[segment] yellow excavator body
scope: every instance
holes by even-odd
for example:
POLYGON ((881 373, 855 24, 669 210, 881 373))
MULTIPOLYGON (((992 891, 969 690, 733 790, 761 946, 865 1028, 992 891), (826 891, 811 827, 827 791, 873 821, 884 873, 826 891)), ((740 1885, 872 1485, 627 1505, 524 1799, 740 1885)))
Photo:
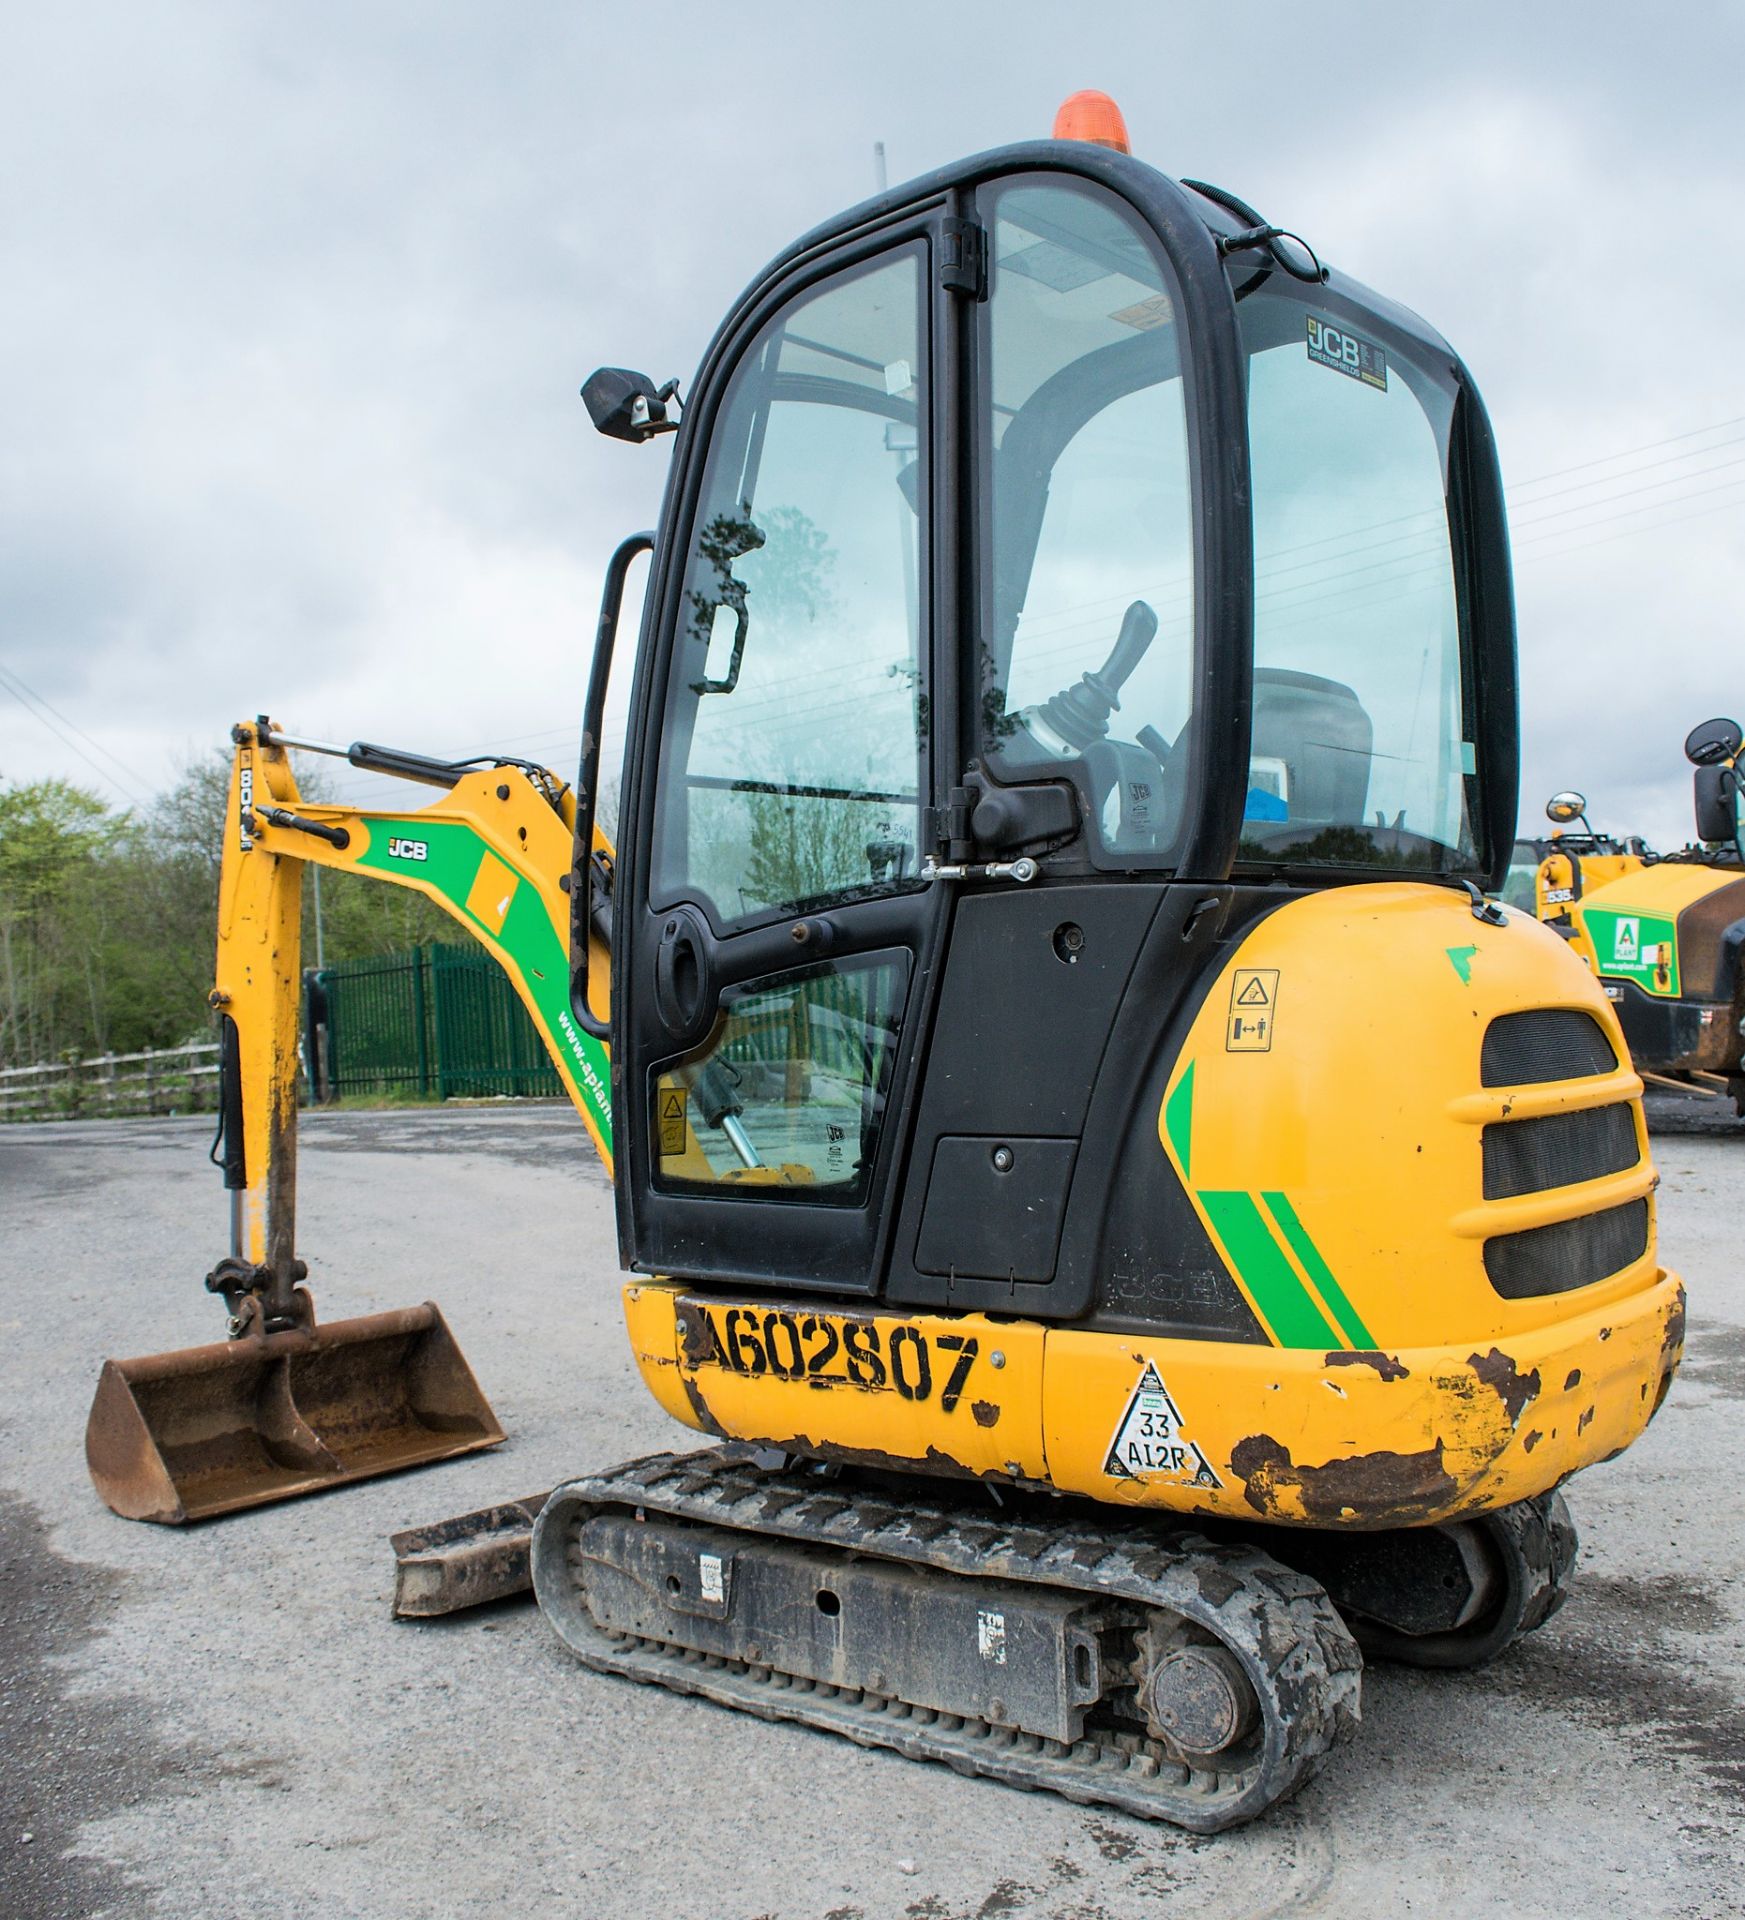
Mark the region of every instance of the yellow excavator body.
MULTIPOLYGON (((1362 1650, 1433 1667, 1479 1664, 1556 1611, 1576 1549, 1561 1484, 1641 1434, 1681 1356, 1684 1290, 1660 1263, 1641 1089, 1607 993, 1554 932, 1483 897, 1508 867, 1518 789, 1515 642, 1500 472, 1482 402, 1446 341, 1217 187, 1171 181, 1128 154, 1118 114, 1080 99, 1063 138, 976 157, 843 216, 778 259, 725 320, 690 392, 607 366, 582 388, 600 431, 631 443, 677 435, 661 529, 623 541, 609 563, 575 787, 538 765, 304 740, 264 718, 237 726, 213 1000, 224 1039, 222 1150, 233 1243, 207 1281, 230 1310, 229 1347, 111 1364, 87 1436, 93 1479, 118 1512, 178 1522, 496 1443, 502 1433, 442 1321, 316 1325, 294 1246, 299 887, 311 862, 423 891, 497 957, 533 1020, 615 1185, 627 1332, 646 1387, 673 1418, 722 1444, 581 1476, 545 1500, 527 1550, 542 1610, 587 1666, 1207 1832, 1252 1817, 1295 1788, 1356 1725, 1362 1650), (627 569, 652 553, 615 846, 594 820, 606 691, 627 569), (301 751, 443 789, 425 808, 353 809, 305 802, 290 767, 301 751), (1363 538, 1410 515, 1413 570, 1375 596, 1363 538)), ((424 1531, 421 1612, 430 1612, 442 1528, 424 1531)))

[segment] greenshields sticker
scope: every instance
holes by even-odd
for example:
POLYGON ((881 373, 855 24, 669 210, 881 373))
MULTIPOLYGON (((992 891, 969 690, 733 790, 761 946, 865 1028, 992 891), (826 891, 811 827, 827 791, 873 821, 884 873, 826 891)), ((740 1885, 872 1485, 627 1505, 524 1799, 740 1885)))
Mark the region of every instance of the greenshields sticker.
POLYGON ((1347 329, 1342 329, 1312 315, 1307 318, 1307 349, 1310 360, 1384 392, 1388 385, 1386 355, 1379 345, 1347 329))
POLYGON ((1661 997, 1676 997, 1680 990, 1676 927, 1672 918, 1618 909, 1589 909, 1583 916, 1594 950, 1600 975, 1632 981, 1648 993, 1661 997))

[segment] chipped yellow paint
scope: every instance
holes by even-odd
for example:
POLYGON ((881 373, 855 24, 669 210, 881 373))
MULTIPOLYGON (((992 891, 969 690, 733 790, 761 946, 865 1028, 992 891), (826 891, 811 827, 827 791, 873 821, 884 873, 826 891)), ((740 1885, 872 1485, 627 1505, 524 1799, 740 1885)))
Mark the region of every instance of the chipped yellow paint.
POLYGON ((1646 1424, 1680 1354, 1683 1288, 1670 1274, 1619 1307, 1598 1307, 1499 1346, 1486 1343, 1357 1354, 1054 1330, 1048 1333, 1043 1435, 1052 1485, 1107 1502, 1286 1524, 1372 1528, 1447 1521, 1533 1496, 1635 1441, 1646 1424), (1147 1363, 1153 1365, 1181 1416, 1181 1432, 1204 1453, 1221 1483, 1215 1488, 1108 1474, 1105 1463, 1126 1403, 1147 1363))
POLYGON ((1669 1274, 1621 1305, 1586 1310, 1502 1347, 1466 1345, 1359 1354, 1153 1338, 967 1315, 840 1313, 814 1301, 693 1293, 677 1282, 633 1282, 625 1288, 626 1322, 642 1380, 669 1415, 697 1430, 827 1457, 909 1462, 926 1469, 1029 1479, 1114 1504, 1287 1524, 1371 1528, 1444 1522, 1527 1498, 1632 1443, 1653 1412, 1682 1350, 1683 1290, 1669 1274), (932 1390, 925 1400, 906 1400, 894 1391, 779 1377, 768 1370, 764 1321, 770 1314, 877 1329, 882 1353, 898 1327, 914 1328, 934 1349, 932 1390), (1206 1455, 1219 1484, 1111 1475, 1107 1456, 1145 1364, 1153 1364, 1182 1416, 1182 1432, 1206 1455), (975 1338, 977 1357, 954 1407, 942 1408, 941 1340, 975 1338), (738 1369, 709 1350, 727 1338, 727 1314, 749 1315, 747 1339, 766 1349, 761 1372, 747 1344, 738 1369))
POLYGON ((675 1320, 669 1296, 673 1290, 658 1283, 635 1282, 622 1289, 622 1301, 632 1354, 647 1389, 670 1417, 690 1425, 696 1424, 679 1377, 675 1320))

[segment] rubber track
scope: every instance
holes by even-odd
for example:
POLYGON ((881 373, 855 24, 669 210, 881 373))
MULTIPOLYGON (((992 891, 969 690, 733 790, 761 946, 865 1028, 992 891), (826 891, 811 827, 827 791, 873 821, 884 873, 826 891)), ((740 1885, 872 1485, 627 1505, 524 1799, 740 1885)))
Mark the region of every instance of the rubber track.
POLYGON ((1196 1534, 1124 1524, 1004 1525, 985 1508, 892 1499, 815 1477, 768 1470, 713 1449, 686 1455, 657 1454, 557 1488, 534 1531, 534 1583, 542 1609, 570 1650, 589 1667, 704 1697, 770 1719, 792 1720, 977 1775, 1209 1833, 1250 1820, 1300 1787, 1358 1724, 1362 1655, 1321 1586, 1252 1548, 1212 1544, 1196 1534), (1173 1613, 1204 1627, 1237 1655, 1261 1705, 1260 1740, 1246 1764, 1216 1770, 1187 1767, 1138 1734, 1099 1732, 1074 1746, 676 1646, 604 1631, 587 1614, 578 1565, 580 1528, 595 1514, 612 1509, 647 1512, 951 1572, 1107 1597, 1173 1613))

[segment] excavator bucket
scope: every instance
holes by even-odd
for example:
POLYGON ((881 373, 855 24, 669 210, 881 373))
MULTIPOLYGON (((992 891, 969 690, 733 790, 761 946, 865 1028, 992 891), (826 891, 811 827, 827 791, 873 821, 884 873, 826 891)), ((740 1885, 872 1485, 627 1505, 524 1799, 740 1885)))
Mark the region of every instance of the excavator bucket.
POLYGON ((437 1306, 429 1302, 407 1309, 105 1363, 87 1424, 86 1453, 92 1480, 108 1506, 125 1518, 180 1525, 496 1446, 506 1437, 437 1306))

